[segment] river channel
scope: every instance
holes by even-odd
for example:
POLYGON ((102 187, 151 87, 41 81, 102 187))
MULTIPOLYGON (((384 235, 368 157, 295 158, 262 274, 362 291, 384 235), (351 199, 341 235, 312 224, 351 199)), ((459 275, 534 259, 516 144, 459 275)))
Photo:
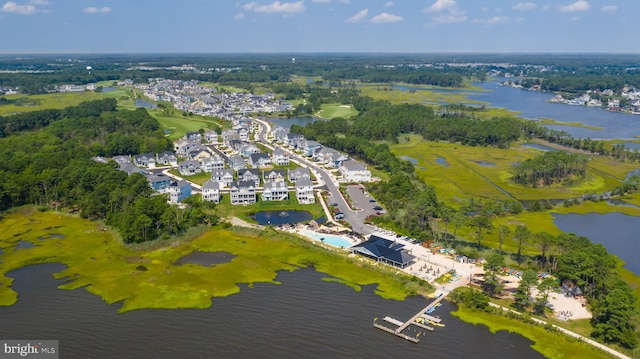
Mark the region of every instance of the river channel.
POLYGON ((433 313, 441 317, 446 326, 424 334, 419 344, 411 343, 372 327, 373 317, 391 316, 404 321, 425 305, 425 298, 412 297, 404 301, 385 300, 373 293, 373 288, 365 287, 360 293, 342 284, 321 281, 326 276, 311 269, 279 273, 280 285, 257 284, 250 288, 243 286, 239 294, 213 300, 213 306, 204 310, 140 310, 118 314, 119 305, 107 305, 100 298, 81 290, 68 291, 55 288, 63 281, 53 279, 51 274, 64 269, 61 264, 44 264, 22 268, 9 273, 15 280, 13 287, 19 294, 19 301, 12 307, 0 307, 0 322, 12 324, 0 326, 0 338, 39 338, 60 340, 60 358, 386 358, 515 358, 524 359, 543 358, 530 348, 531 342, 521 336, 504 332, 491 334, 486 327, 465 323, 447 314, 455 308, 447 302, 433 313))

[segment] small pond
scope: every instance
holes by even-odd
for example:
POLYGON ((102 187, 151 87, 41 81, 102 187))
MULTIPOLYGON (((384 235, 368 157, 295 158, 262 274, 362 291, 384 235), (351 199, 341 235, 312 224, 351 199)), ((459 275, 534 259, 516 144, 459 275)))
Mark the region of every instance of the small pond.
POLYGON ((450 167, 450 165, 446 159, 442 157, 438 157, 436 160, 437 163, 445 167, 450 167))
POLYGON ((271 211, 263 211, 255 213, 255 219, 258 224, 263 225, 278 225, 290 223, 296 223, 308 221, 312 221, 313 217, 311 213, 306 211, 294 210, 280 211, 275 210, 271 211))
POLYGON ((636 149, 640 150, 640 143, 630 142, 624 142, 624 146, 632 151, 635 149, 636 149))
POLYGON ((408 161, 415 165, 416 164, 418 163, 418 160, 414 158, 406 156, 403 156, 399 157, 403 160, 404 160, 408 161))
POLYGON ((621 206, 635 208, 640 208, 640 207, 636 205, 622 200, 616 199, 610 199, 606 201, 610 205, 617 206, 621 206))
POLYGON ((15 247, 16 251, 17 249, 26 248, 32 248, 36 246, 31 242, 22 240, 21 239, 15 247))
POLYGON ((151 102, 139 99, 136 99, 135 102, 135 106, 140 107, 149 108, 153 108, 151 109, 157 108, 157 105, 151 102))
POLYGON ((567 214, 553 214, 555 224, 564 232, 572 232, 579 235, 588 237, 592 242, 604 245, 610 253, 614 254, 626 262, 625 267, 637 275, 640 275, 640 263, 638 260, 638 253, 640 253, 640 241, 637 235, 637 228, 640 228, 640 217, 636 217, 614 212, 605 214, 588 213, 582 215, 573 213, 567 214))
POLYGON ((640 169, 636 169, 636 170, 631 171, 627 173, 626 179, 629 179, 631 176, 636 175, 640 175, 640 169))
POLYGON ((527 143, 522 145, 522 146, 525 147, 536 149, 543 151, 559 151, 558 149, 543 145, 531 143, 527 143))
POLYGON ((102 92, 109 92, 114 91, 117 89, 113 87, 103 87, 102 90, 102 92))
POLYGON ((66 238, 64 234, 56 233, 51 233, 37 238, 40 240, 44 240, 52 238, 57 238, 62 239, 66 238))
POLYGON ((496 166, 496 163, 487 161, 471 161, 482 166, 490 167, 495 166, 496 166))
POLYGON ((230 253, 222 251, 214 252, 204 252, 196 250, 191 253, 180 258, 173 264, 177 265, 192 264, 204 266, 213 266, 218 264, 222 264, 230 262, 236 256, 230 253))

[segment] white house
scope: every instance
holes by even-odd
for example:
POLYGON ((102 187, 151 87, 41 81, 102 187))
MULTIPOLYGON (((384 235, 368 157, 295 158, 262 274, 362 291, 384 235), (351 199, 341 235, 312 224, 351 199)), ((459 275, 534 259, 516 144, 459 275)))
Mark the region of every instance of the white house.
POLYGON ((216 203, 220 203, 220 183, 212 180, 208 180, 203 184, 202 189, 202 200, 216 203))
POLYGON ((193 160, 189 160, 178 163, 178 167, 179 171, 181 175, 186 176, 190 176, 201 173, 202 169, 199 161, 193 160))
POLYGON ((206 142, 212 144, 218 144, 219 142, 219 138, 218 133, 214 130, 206 130, 204 134, 206 142))
POLYGON ((152 153, 147 153, 145 154, 134 155, 133 158, 133 162, 136 166, 143 167, 155 168, 155 155, 152 153))
POLYGON ((271 155, 272 164, 280 166, 285 166, 290 164, 290 158, 289 154, 282 149, 280 148, 275 148, 271 155))
POLYGON ((270 181, 265 181, 263 189, 262 199, 265 201, 282 201, 288 199, 288 192, 287 183, 283 181, 269 180, 270 181))
POLYGON ((156 155, 156 164, 158 164, 166 166, 177 166, 177 158, 175 154, 175 153, 168 151, 160 153, 156 155))
POLYGON ((175 181, 170 184, 168 189, 169 195, 169 202, 174 204, 180 202, 191 195, 191 184, 187 181, 181 180, 179 181, 175 181))
POLYGON ((296 193, 296 198, 300 204, 311 204, 315 203, 315 198, 313 188, 313 184, 311 180, 302 178, 297 180, 295 185, 296 193))
POLYGON ((269 180, 278 181, 284 181, 285 179, 285 171, 281 169, 272 169, 270 170, 265 170, 263 173, 263 177, 265 181, 269 180))
POLYGON ((234 178, 234 174, 232 169, 219 169, 221 170, 216 170, 212 171, 212 175, 211 180, 217 182, 221 183, 222 187, 227 187, 233 182, 234 178))
POLYGON ((249 163, 252 167, 257 168, 262 168, 271 166, 271 159, 268 154, 264 153, 254 153, 249 156, 249 163))
POLYGON ((258 169, 241 169, 237 172, 238 176, 238 180, 245 181, 253 181, 255 188, 259 186, 261 181, 260 177, 260 173, 258 169))
POLYGON ((342 164, 339 168, 343 181, 350 182, 367 182, 371 181, 371 171, 367 170, 365 165, 359 162, 353 160, 349 160, 342 163, 342 164))
POLYGON ((224 169, 225 165, 225 161, 222 157, 218 155, 214 155, 214 156, 207 158, 205 158, 200 161, 201 165, 203 171, 207 172, 211 172, 214 170, 224 169))
POLYGON ((304 179, 311 180, 311 176, 309 168, 305 167, 299 167, 294 169, 288 170, 288 180, 291 182, 295 183, 300 179, 304 179))
POLYGON ((255 204, 257 200, 255 187, 253 181, 233 181, 230 186, 230 201, 232 205, 243 204, 255 204))

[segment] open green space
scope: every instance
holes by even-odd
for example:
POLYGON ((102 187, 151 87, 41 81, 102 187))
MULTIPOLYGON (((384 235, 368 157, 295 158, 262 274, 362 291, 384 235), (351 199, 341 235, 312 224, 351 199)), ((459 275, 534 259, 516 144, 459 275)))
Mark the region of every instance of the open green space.
POLYGON ((336 117, 349 118, 357 115, 358 111, 353 108, 353 105, 335 104, 321 104, 321 110, 315 115, 321 118, 331 119, 336 117))
POLYGON ((612 358, 612 356, 588 344, 573 338, 551 331, 544 327, 525 323, 519 320, 509 318, 489 313, 478 311, 472 311, 463 307, 459 307, 458 310, 451 313, 455 316, 466 322, 476 325, 480 324, 486 326, 493 333, 504 330, 511 332, 517 333, 534 342, 532 348, 548 358, 612 358))
POLYGON ((180 174, 179 170, 175 169, 169 170, 169 174, 170 173, 185 179, 191 182, 201 186, 207 181, 211 179, 211 173, 205 172, 204 171, 200 173, 190 176, 185 176, 181 174, 180 174))
POLYGON ((278 210, 296 210, 307 211, 311 213, 314 219, 325 216, 324 210, 319 203, 309 204, 299 204, 295 196, 295 192, 290 192, 288 200, 280 201, 263 201, 261 198, 261 193, 257 194, 257 203, 252 205, 232 205, 230 202, 229 193, 222 194, 222 198, 220 203, 216 205, 216 214, 220 217, 237 217, 250 222, 255 223, 255 221, 252 217, 253 214, 261 211, 278 210))
POLYGON ((479 89, 464 88, 459 91, 451 91, 451 88, 441 88, 434 86, 422 85, 400 84, 366 83, 358 83, 358 88, 360 89, 363 96, 368 96, 377 100, 386 100, 396 104, 405 103, 438 104, 456 104, 460 103, 481 105, 486 103, 479 101, 468 99, 468 94, 479 89), (404 86, 416 89, 415 91, 394 89, 394 85, 404 86))
POLYGON ((277 273, 282 270, 293 271, 311 266, 323 273, 358 290, 364 285, 376 285, 375 293, 385 298, 401 300, 410 295, 431 291, 429 286, 383 266, 370 265, 368 261, 348 258, 346 253, 325 250, 295 236, 279 233, 269 229, 262 231, 243 229, 224 230, 215 228, 192 240, 155 242, 156 249, 143 250, 127 247, 117 240, 111 231, 99 222, 93 222, 57 212, 39 212, 30 207, 24 207, 7 214, 0 223, 0 242, 2 265, 0 269, 0 306, 12 305, 19 299, 11 287, 14 280, 6 276, 8 272, 32 264, 60 262, 68 266, 54 277, 68 279, 60 288, 72 290, 82 288, 101 297, 109 304, 122 302, 121 312, 146 308, 205 308, 211 306, 211 298, 231 295, 240 291, 239 283, 251 285, 258 282, 277 283, 277 273), (210 267, 195 265, 175 265, 176 260, 196 250, 210 252, 226 251, 236 256, 230 262, 210 267), (15 248, 21 240, 33 244, 33 248, 15 248))
POLYGON ((91 91, 32 95, 19 94, 1 96, 7 99, 7 104, 0 103, 0 116, 26 112, 37 111, 47 109, 60 109, 71 106, 76 106, 82 102, 96 100, 108 97, 111 98, 119 98, 123 96, 127 96, 127 91, 123 89, 119 89, 108 92, 99 92, 91 91))

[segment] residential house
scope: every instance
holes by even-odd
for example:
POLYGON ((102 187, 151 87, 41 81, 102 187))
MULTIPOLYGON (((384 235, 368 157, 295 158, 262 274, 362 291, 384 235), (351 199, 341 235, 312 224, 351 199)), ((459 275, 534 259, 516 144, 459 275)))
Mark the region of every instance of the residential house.
POLYGON ((241 128, 237 130, 238 136, 241 141, 248 141, 249 139, 249 130, 246 128, 241 128))
POLYGON ((174 151, 178 154, 186 155, 196 143, 182 138, 175 141, 174 142, 174 151))
POLYGON ((286 138, 284 142, 289 148, 297 148, 300 141, 304 140, 304 136, 302 134, 292 133, 286 133, 286 138))
POLYGON ((246 168, 246 163, 244 159, 239 155, 234 155, 228 158, 230 168, 234 169, 232 170, 237 170, 246 168))
POLYGON ((200 145, 193 148, 188 152, 187 157, 192 160, 195 160, 200 161, 206 158, 208 158, 212 156, 211 152, 204 146, 200 145))
POLYGON ((250 143, 246 143, 240 148, 239 152, 242 157, 247 158, 252 154, 259 153, 261 152, 259 148, 255 145, 250 143))
POLYGON ((288 136, 290 130, 288 128, 280 127, 278 126, 273 129, 273 135, 276 142, 283 143, 287 142, 287 134, 288 136))
POLYGON ((343 162, 349 160, 348 156, 336 150, 331 148, 324 147, 314 153, 314 159, 320 163, 326 164, 331 167, 338 168, 343 162))
POLYGON ((233 182, 234 178, 234 174, 232 169, 219 169, 221 170, 216 170, 212 171, 212 173, 211 180, 222 184, 222 187, 227 187, 233 182))
POLYGON ((290 182, 297 183, 297 180, 302 179, 312 180, 311 179, 311 174, 309 168, 305 167, 301 167, 289 170, 288 171, 288 179, 290 182))
POLYGON ((237 152, 239 152, 242 147, 247 144, 247 143, 238 139, 234 139, 229 142, 228 147, 237 152))
POLYGON ((365 165, 359 162, 353 160, 349 160, 342 163, 339 169, 343 180, 347 182, 366 182, 371 181, 371 171, 367 170, 365 165))
POLYGON ((202 135, 198 132, 187 132, 184 136, 183 138, 190 141, 200 143, 202 142, 202 135))
POLYGON ((233 181, 230 186, 230 201, 232 205, 245 204, 255 204, 257 200, 256 197, 256 190, 253 181, 233 181))
POLYGON ((298 149, 302 151, 304 156, 311 157, 314 155, 314 152, 322 148, 324 146, 318 142, 310 140, 305 140, 307 141, 300 141, 298 145, 298 149))
POLYGON ((207 143, 212 144, 218 144, 219 142, 219 138, 218 133, 214 130, 206 130, 204 134, 205 140, 207 143))
POLYGON ((151 174, 147 176, 148 180, 152 189, 158 192, 163 193, 168 191, 169 186, 171 182, 171 178, 162 174, 154 175, 155 174, 151 174))
POLYGON ((254 153, 249 156, 249 163, 252 167, 257 168, 262 168, 271 166, 271 159, 269 155, 265 153, 254 153))
POLYGON ((116 156, 112 157, 112 161, 113 160, 120 165, 128 164, 132 163, 130 156, 122 155, 118 156, 116 156))
POLYGON ((144 173, 142 174, 146 173, 140 168, 131 163, 126 163, 118 165, 121 168, 118 168, 122 171, 126 172, 129 176, 134 173, 144 173))
POLYGON ((156 165, 173 166, 177 166, 177 159, 176 154, 170 151, 165 151, 167 152, 163 152, 156 155, 156 165))
POLYGON ((280 166, 285 166, 290 164, 290 158, 289 154, 282 149, 280 148, 275 148, 271 155, 272 164, 280 166))
POLYGON ((263 189, 262 199, 265 201, 282 201, 288 199, 288 189, 286 181, 280 181, 268 180, 270 181, 265 181, 263 189))
POLYGON ((169 195, 169 202, 174 204, 180 202, 191 195, 191 184, 187 181, 181 180, 179 181, 175 181, 171 182, 168 189, 169 195))
POLYGON ((301 204, 311 204, 315 203, 315 199, 312 181, 310 179, 302 178, 295 182, 296 197, 300 205, 301 204))
POLYGON ((212 172, 213 170, 224 169, 225 165, 225 161, 224 160, 221 156, 217 155, 213 155, 212 157, 202 159, 200 162, 201 164, 202 170, 206 172, 212 172))
POLYGON ((241 169, 237 171, 238 175, 238 180, 247 181, 253 181, 255 186, 255 187, 259 187, 260 183, 260 173, 258 169, 241 169))
POLYGON ((280 169, 272 169, 270 170, 266 170, 263 172, 263 176, 265 183, 267 180, 278 181, 285 181, 286 175, 284 170, 280 169))
POLYGON ((105 157, 99 156, 95 156, 91 158, 94 161, 99 163, 108 164, 109 161, 110 160, 105 157))
POLYGON ((203 184, 202 189, 202 200, 217 203, 219 203, 221 198, 220 189, 220 183, 212 180, 208 180, 203 184))
POLYGON ((199 161, 195 160, 189 160, 178 163, 178 167, 179 171, 181 175, 186 176, 190 176, 201 173, 202 169, 199 161))
POLYGON ((228 129, 227 130, 223 130, 221 133, 222 139, 224 144, 228 146, 232 140, 239 140, 239 137, 236 130, 228 129))
POLYGON ((133 162, 136 166, 140 167, 144 167, 155 168, 155 155, 152 153, 147 153, 143 154, 135 155, 133 157, 133 162))

